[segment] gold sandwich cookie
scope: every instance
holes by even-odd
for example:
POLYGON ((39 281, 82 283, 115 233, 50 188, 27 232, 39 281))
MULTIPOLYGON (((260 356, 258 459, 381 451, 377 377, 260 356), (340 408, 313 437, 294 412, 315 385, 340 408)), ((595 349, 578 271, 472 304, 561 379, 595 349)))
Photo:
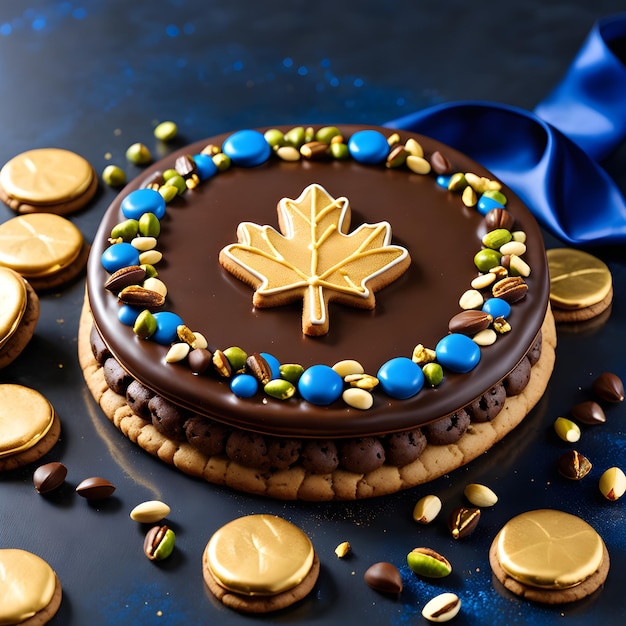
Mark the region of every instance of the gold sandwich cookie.
POLYGON ((31 388, 15 384, 0 384, 0 471, 11 470, 38 460, 50 450, 58 440, 60 433, 60 421, 52 405, 42 394, 31 388))
POLYGON ((63 217, 49 213, 34 213, 15 217, 0 225, 0 266, 10 268, 22 275, 36 291, 43 291, 63 286, 79 276, 85 267, 89 252, 89 247, 86 243, 80 230, 71 222, 63 217))
POLYGON ((8 268, 0 267, 0 369, 5 367, 15 360, 26 346, 33 336, 40 312, 40 305, 38 296, 31 286, 16 272, 8 268))
POLYGON ((509 591, 526 599, 546 604, 558 604, 576 601, 588 596, 597 590, 606 580, 610 564, 608 552, 602 538, 588 523, 576 516, 557 510, 541 509, 523 513, 508 521, 494 539, 489 553, 490 563, 495 576, 509 591))
POLYGON ((0 549, 0 579, 2 583, 0 587, 0 624, 26 626, 40 626, 49 622, 57 612, 62 600, 62 589, 61 584, 56 574, 50 565, 40 557, 30 552, 20 549, 0 549))
POLYGON ((64 215, 82 209, 93 197, 98 187, 98 180, 92 167, 83 157, 70 151, 56 148, 42 148, 24 152, 14 157, 5 164, 0 171, 0 199, 19 214, 43 212, 64 215))
POLYGON ((609 269, 605 263, 596 257, 586 252, 572 248, 559 248, 547 250, 547 256, 550 279, 550 301, 556 322, 580 322, 594 318, 609 309, 613 298, 612 277, 609 269))
POLYGON ((319 560, 310 540, 303 531, 283 518, 265 514, 256 514, 235 519, 222 527, 211 537, 204 551, 202 562, 204 579, 209 589, 225 606, 247 613, 265 613, 285 608, 305 597, 313 589, 319 574, 319 560))

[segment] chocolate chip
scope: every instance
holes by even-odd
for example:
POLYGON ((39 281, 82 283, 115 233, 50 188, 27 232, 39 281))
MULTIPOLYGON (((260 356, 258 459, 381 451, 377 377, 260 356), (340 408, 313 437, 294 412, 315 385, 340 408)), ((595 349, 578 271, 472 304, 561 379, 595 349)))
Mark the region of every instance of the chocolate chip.
POLYGON ((402 591, 403 585, 401 575, 397 567, 390 563, 386 562, 378 562, 368 568, 364 575, 365 582, 373 589, 380 592, 392 594, 398 594, 402 591))
POLYGON ((612 403, 624 401, 624 388, 621 379, 616 375, 610 372, 603 372, 592 384, 592 390, 600 399, 612 403))
POLYGON ((106 479, 99 477, 92 477, 84 480, 76 487, 76 493, 81 496, 89 500, 98 500, 108 498, 115 490, 115 486, 106 479))
POLYGON ((574 406, 571 410, 572 417, 576 420, 582 423, 592 425, 598 424, 606 422, 606 416, 601 406, 596 401, 585 401, 574 406))
POLYGON ((37 468, 34 473, 33 477, 33 481, 35 488, 39 493, 44 494, 48 493, 57 489, 64 483, 67 473, 67 468, 62 464, 58 462, 51 462, 37 468))

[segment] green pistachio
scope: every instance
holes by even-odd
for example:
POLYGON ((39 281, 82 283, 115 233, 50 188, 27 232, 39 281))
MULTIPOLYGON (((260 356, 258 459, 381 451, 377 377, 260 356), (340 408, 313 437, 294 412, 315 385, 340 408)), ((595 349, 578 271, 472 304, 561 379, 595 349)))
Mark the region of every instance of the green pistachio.
POLYGON ((348 146, 344 143, 338 142, 332 142, 330 145, 330 151, 333 158, 339 160, 344 160, 348 159, 350 155, 348 146))
POLYGON ((443 378, 443 370, 440 364, 433 362, 425 364, 422 370, 426 381, 431 387, 436 387, 442 382, 443 378))
POLYGON ((133 332, 142 339, 146 339, 152 336, 156 332, 157 324, 155 317, 149 310, 146 309, 141 311, 137 317, 133 328, 133 332))
POLYGON ((236 346, 223 349, 223 353, 228 360, 234 373, 238 373, 244 370, 246 364, 247 354, 244 350, 236 346))
POLYGON ((432 578, 442 578, 449 575, 452 571, 452 566, 446 558, 429 548, 416 548, 407 555, 407 563, 410 569, 417 575, 432 578))
POLYGON ((462 192, 468 185, 467 181, 463 173, 454 173, 451 177, 448 183, 448 190, 452 192, 462 192))
POLYGON ((154 130, 154 134, 155 138, 161 141, 165 142, 170 141, 176 137, 178 130, 176 123, 169 121, 164 121, 157 125, 154 130))
POLYGON ((158 191, 164 199, 166 203, 170 202, 179 195, 179 189, 175 186, 168 183, 159 187, 158 191))
POLYGON ((148 147, 142 143, 137 142, 128 147, 126 151, 126 157, 128 161, 136 165, 146 165, 152 162, 152 156, 148 147))
POLYGON ((506 196, 500 190, 492 189, 487 189, 481 194, 485 197, 488 197, 505 206, 507 202, 506 196))
POLYGON ((225 171, 229 169, 231 165, 231 160, 229 156, 225 154, 220 152, 220 153, 213 155, 212 159, 219 172, 225 171))
POLYGON ((295 364, 282 364, 279 369, 281 378, 295 385, 298 381, 304 371, 303 365, 295 364))
POLYGON ((132 219, 127 219, 113 227, 111 231, 111 238, 115 239, 122 238, 126 242, 130 241, 139 233, 139 221, 132 219))
POLYGON ((340 131, 337 127, 331 126, 327 126, 319 129, 315 134, 315 140, 330 144, 333 138, 341 135, 340 131))
POLYGON ((290 130, 284 135, 284 139, 286 143, 295 147, 300 148, 305 142, 305 129, 302 127, 295 127, 290 130))
POLYGON ((148 212, 142 214, 138 222, 139 233, 143 236, 154 237, 158 237, 160 233, 160 222, 154 213, 148 212))
POLYGON ((145 278, 154 278, 158 276, 158 272, 154 266, 150 264, 141 264, 141 267, 144 269, 146 273, 145 278))
POLYGON ((102 179, 104 183, 110 186, 115 187, 119 187, 123 186, 126 182, 126 175, 124 171, 118 166, 112 164, 105 167, 102 173, 102 179))
POLYGON ((281 146, 285 145, 285 139, 284 135, 280 130, 276 129, 269 129, 264 134, 264 138, 273 150, 281 146))
POLYGON ((282 400, 288 399, 294 395, 296 389, 294 385, 288 381, 283 379, 272 379, 263 387, 266 394, 274 398, 282 400))
POLYGON ((482 272, 487 272, 494 267, 499 266, 501 259, 501 255, 498 251, 487 248, 479 251, 474 257, 474 262, 478 270, 482 272))
POLYGON ((482 243, 488 248, 496 250, 499 250, 501 246, 511 241, 512 237, 511 233, 507 229, 499 228, 486 233, 482 239, 482 243))

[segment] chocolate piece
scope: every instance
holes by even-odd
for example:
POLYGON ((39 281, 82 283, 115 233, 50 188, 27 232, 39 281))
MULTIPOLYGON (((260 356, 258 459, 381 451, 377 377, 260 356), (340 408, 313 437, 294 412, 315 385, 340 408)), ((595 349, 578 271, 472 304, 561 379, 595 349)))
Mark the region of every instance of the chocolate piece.
POLYGON ((199 415, 195 415, 186 420, 184 427, 186 438, 189 443, 201 452, 207 456, 211 456, 221 454, 225 451, 226 440, 230 431, 227 427, 217 422, 212 421, 199 415))
POLYGON ((64 483, 67 473, 67 468, 62 464, 58 462, 51 462, 38 467, 33 474, 33 481, 35 488, 39 493, 44 494, 49 493, 57 489, 64 483))
POLYGON ((127 387, 134 380, 120 365, 115 358, 109 356, 104 363, 103 370, 105 380, 110 389, 116 393, 121 395, 125 395, 127 387))
POLYGON ((450 512, 448 519, 448 527, 454 539, 461 539, 467 537, 475 530, 480 518, 480 509, 472 507, 458 507, 450 512))
POLYGON ((592 384, 592 391, 601 399, 613 403, 624 401, 624 388, 621 379, 616 375, 610 372, 605 372, 597 377, 592 384))
POLYGON ((151 420, 151 415, 149 407, 149 400, 155 395, 154 392, 136 380, 133 380, 128 386, 126 390, 126 399, 127 403, 133 412, 140 417, 147 420, 151 420))
POLYGON ((339 465, 339 460, 338 451, 335 442, 331 440, 304 440, 300 456, 301 463, 305 470, 315 474, 326 474, 335 471, 339 465))
POLYGON ((380 467, 385 462, 385 451, 379 439, 372 437, 365 437, 348 440, 340 445, 340 462, 343 468, 356 473, 368 473, 380 467))
POLYGON ((585 401, 576 405, 571 409, 571 413, 574 419, 585 424, 592 425, 604 423, 606 422, 606 416, 601 406, 596 401, 585 401))
POLYGON ((466 431, 470 423, 470 418, 468 414, 464 409, 461 409, 450 416, 428 425, 422 428, 429 443, 436 445, 448 445, 456 442, 466 431))
POLYGON ((90 337, 90 342, 93 356, 100 365, 103 365, 108 358, 112 356, 108 348, 98 332, 95 326, 92 326, 90 337))
POLYGON ((184 425, 185 421, 190 417, 190 412, 180 407, 157 395, 156 395, 149 400, 148 404, 153 424, 157 430, 169 438, 181 441, 185 441, 184 425))
POLYGON ((580 480, 586 476, 592 468, 592 464, 586 457, 575 450, 571 450, 563 454, 558 458, 557 465, 558 470, 561 475, 571 480, 580 480))
POLYGON ((420 456, 427 446, 427 440, 421 429, 415 429, 413 430, 390 434, 384 439, 385 459, 388 464, 401 467, 414 461, 420 456))
POLYGON ((111 496, 115 490, 115 486, 106 479, 99 477, 92 477, 84 480, 77 486, 75 490, 77 494, 89 500, 98 500, 107 498, 111 496))
POLYGON ((267 438, 267 449, 270 466, 274 469, 281 470, 287 469, 292 465, 297 462, 300 454, 301 445, 301 441, 295 439, 273 438, 267 438))
POLYGON ((528 358, 532 366, 533 366, 538 362, 541 355, 542 347, 542 334, 540 331, 535 341, 532 345, 527 354, 527 358, 528 358))
POLYGON ((515 396, 522 392, 529 383, 531 374, 531 365, 528 358, 524 357, 517 366, 503 381, 507 396, 515 396))
POLYGON ((386 562, 378 562, 368 568, 364 575, 365 582, 373 589, 383 593, 398 594, 403 590, 403 585, 401 575, 397 567, 390 563, 386 562))
POLYGON ((231 433, 228 438, 226 444, 226 453, 230 459, 243 465, 266 470, 269 466, 269 459, 267 455, 267 445, 264 437, 256 433, 237 430, 231 433))
POLYGON ((492 421, 499 414, 503 407, 506 400, 506 391, 503 384, 499 383, 486 392, 478 399, 465 407, 465 411, 469 414, 471 421, 478 423, 492 421))

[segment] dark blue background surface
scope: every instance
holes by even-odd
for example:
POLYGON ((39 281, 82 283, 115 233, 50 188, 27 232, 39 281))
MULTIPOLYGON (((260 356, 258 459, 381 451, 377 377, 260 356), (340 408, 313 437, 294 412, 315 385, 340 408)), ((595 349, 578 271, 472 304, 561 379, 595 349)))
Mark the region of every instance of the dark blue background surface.
MULTIPOLYGON (((585 429, 578 448, 594 462, 593 473, 580 483, 568 483, 555 472, 555 458, 567 448, 552 432, 552 422, 589 394, 590 381, 606 369, 625 377, 626 258, 619 248, 593 251, 609 263, 617 287, 612 312, 606 324, 560 332, 556 371, 543 400, 520 428, 478 461, 429 485, 373 501, 329 504, 281 503, 235 493, 184 477, 133 446, 104 418, 86 390, 76 356, 76 331, 85 285, 81 282, 42 298, 42 313, 36 335, 20 358, 0 374, 0 382, 16 382, 39 389, 53 402, 63 422, 63 438, 45 460, 61 460, 69 469, 67 488, 53 497, 43 498, 32 489, 32 467, 0 475, 0 547, 20 547, 40 554, 55 567, 63 583, 64 599, 54 624, 241 624, 259 622, 297 624, 381 623, 399 625, 421 623, 420 609, 431 596, 451 589, 461 597, 464 607, 455 624, 552 624, 620 623, 626 604, 621 583, 626 571, 625 502, 608 503, 598 494, 597 479, 612 464, 626 468, 625 407, 612 407, 605 426, 585 429), (308 599, 284 612, 261 618, 246 617, 223 608, 205 591, 200 572, 200 555, 213 530, 236 516, 256 512, 276 513, 296 522, 311 536, 323 564, 319 582, 308 599), (582 516, 604 535, 613 563, 605 589, 586 601, 562 608, 539 607, 515 598, 492 584, 486 551, 501 524, 520 511, 541 507, 559 508, 582 516), (469 481, 489 484, 501 498, 495 508, 485 511, 478 530, 464 542, 454 542, 440 521, 424 529, 410 519, 414 503, 426 493, 438 493, 447 509, 463 502, 462 489, 469 481), (176 553, 161 565, 149 562, 142 554, 143 530, 127 517, 139 501, 161 498, 173 508, 169 519, 178 536, 176 553), (404 566, 406 553, 422 544, 438 550, 453 563, 454 574, 438 583, 420 581, 404 566), (406 585, 398 599, 379 595, 362 582, 366 567, 382 559, 399 565, 406 585), (94 506, 73 495, 73 489, 85 476, 104 475, 118 486, 113 499, 94 506), (352 542, 353 557, 339 561, 332 550, 344 539, 352 542)), ((151 132, 156 122, 172 118, 182 133, 177 145, 238 128, 281 124, 359 122, 378 124, 435 103, 469 99, 494 100, 531 110, 561 77, 595 19, 624 9, 622 2, 604 0, 477 2, 435 0, 278 2, 152 1, 21 2, 2 0, 0 10, 0 164, 23 150, 56 145, 84 155, 99 173, 109 161, 125 166, 130 178, 141 170, 124 164, 125 148, 141 140, 161 155, 151 132)), ((103 186, 89 207, 71 218, 89 241, 115 192, 103 186)), ((623 146, 605 165, 626 190, 626 151, 623 146)), ((14 216, 2 205, 0 220, 14 216)), ((561 245, 548 235, 548 245, 561 245)))

